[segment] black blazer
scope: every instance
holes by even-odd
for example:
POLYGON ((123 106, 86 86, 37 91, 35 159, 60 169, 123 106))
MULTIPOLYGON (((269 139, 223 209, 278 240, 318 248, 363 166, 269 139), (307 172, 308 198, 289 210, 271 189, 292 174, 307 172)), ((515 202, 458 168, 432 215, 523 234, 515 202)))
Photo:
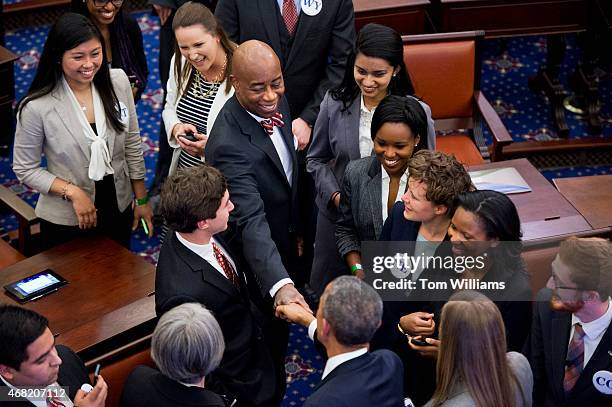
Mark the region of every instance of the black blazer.
POLYGON ((136 74, 137 69, 143 77, 144 81, 140 81, 134 85, 138 90, 135 98, 135 102, 139 101, 143 92, 146 88, 149 72, 145 53, 144 51, 143 36, 137 21, 126 13, 121 13, 115 18, 123 18, 123 22, 127 38, 117 38, 116 31, 111 29, 112 68, 122 68, 132 83, 133 78, 136 74), (128 41, 131 45, 128 49, 133 65, 129 66, 123 65, 120 60, 120 44, 128 41))
POLYGON ((136 367, 129 375, 124 385, 120 402, 120 407, 173 407, 177 406, 210 407, 225 407, 226 405, 221 397, 217 394, 210 390, 197 387, 189 387, 175 381, 165 376, 158 371, 149 367, 140 365, 136 367))
POLYGON ((343 76, 347 58, 355 42, 354 14, 352 0, 324 0, 322 10, 314 17, 300 11, 297 27, 290 46, 285 45, 288 35, 276 0, 218 0, 215 13, 225 31, 232 40, 238 43, 253 39, 263 41, 271 46, 280 59, 292 118, 300 117, 313 126, 319 111, 319 106, 327 90, 339 84, 343 76))
POLYGON ((531 335, 526 347, 526 354, 532 367, 534 382, 533 402, 535 407, 583 407, 612 405, 612 396, 602 394, 594 387, 592 380, 595 373, 602 370, 612 371, 612 329, 608 327, 595 351, 580 376, 573 389, 566 396, 563 387, 563 379, 568 345, 570 340, 571 320, 571 313, 556 312, 550 308, 551 290, 545 287, 537 295, 534 311, 531 335))
POLYGON ((403 368, 398 356, 387 350, 380 350, 374 352, 370 352, 344 363, 337 367, 315 387, 310 397, 306 401, 303 407, 327 407, 331 406, 338 407, 344 406, 349 407, 403 407, 403 368))
MULTIPOLYGON (((207 262, 180 242, 172 231, 165 240, 160 252, 156 273, 156 311, 159 315, 180 304, 188 302, 197 302, 206 306, 216 317, 224 336, 226 348, 220 365, 207 379, 207 387, 219 393, 234 396, 240 400, 250 400, 253 405, 264 405, 275 392, 274 368, 269 351, 264 341, 263 329, 260 316, 257 309, 249 299, 244 277, 237 266, 241 288, 239 292, 234 285, 207 262)), ((222 239, 215 237, 223 247, 227 250, 222 239)))
MULTIPOLYGON (((235 206, 230 216, 228 229, 224 234, 228 243, 235 253, 243 255, 259 287, 264 298, 275 283, 288 276, 287 270, 293 270, 296 258, 296 234, 298 227, 298 206, 297 195, 298 169, 290 123, 286 120, 281 132, 293 163, 293 174, 291 186, 287 179, 278 154, 270 138, 260 125, 240 104, 234 95, 229 99, 221 110, 210 133, 205 152, 205 161, 223 172, 227 180, 230 197, 235 206)), ((283 97, 280 104, 280 110, 284 117, 290 117, 287 103, 283 97)))
MULTIPOLYGON (((79 357, 72 350, 65 346, 57 344, 56 349, 62 362, 59 371, 57 381, 59 385, 68 387, 67 392, 70 400, 74 400, 77 392, 81 387, 85 383, 91 384, 85 365, 79 357)), ((30 407, 34 405, 25 399, 17 399, 14 401, 6 401, 0 402, 1 407, 30 407)), ((9 400, 7 393, 10 388, 0 379, 0 392, 3 400, 9 400)))

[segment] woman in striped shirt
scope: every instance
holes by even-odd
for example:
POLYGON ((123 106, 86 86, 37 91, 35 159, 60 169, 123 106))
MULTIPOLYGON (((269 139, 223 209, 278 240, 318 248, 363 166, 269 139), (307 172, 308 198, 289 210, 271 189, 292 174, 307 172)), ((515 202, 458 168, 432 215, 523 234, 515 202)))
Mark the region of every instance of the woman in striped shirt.
POLYGON ((174 150, 170 171, 170 175, 180 168, 198 165, 204 161, 204 150, 208 134, 221 108, 234 92, 229 80, 232 64, 232 57, 236 45, 230 41, 210 10, 202 4, 189 2, 178 8, 173 21, 173 29, 177 43, 175 54, 171 62, 171 69, 167 87, 166 103, 162 114, 169 144, 174 150), (187 133, 193 133, 195 141, 186 138, 187 133))

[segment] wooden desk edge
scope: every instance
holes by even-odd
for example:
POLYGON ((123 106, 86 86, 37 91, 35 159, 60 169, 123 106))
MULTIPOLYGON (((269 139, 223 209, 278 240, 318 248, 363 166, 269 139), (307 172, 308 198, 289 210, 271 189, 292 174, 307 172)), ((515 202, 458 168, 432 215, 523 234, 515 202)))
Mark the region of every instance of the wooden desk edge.
POLYGON ((132 329, 136 328, 156 319, 155 306, 155 296, 152 295, 133 302, 125 306, 110 312, 86 323, 70 330, 59 334, 56 338, 56 343, 66 345, 78 353, 87 352, 92 352, 96 347, 121 335, 132 329))

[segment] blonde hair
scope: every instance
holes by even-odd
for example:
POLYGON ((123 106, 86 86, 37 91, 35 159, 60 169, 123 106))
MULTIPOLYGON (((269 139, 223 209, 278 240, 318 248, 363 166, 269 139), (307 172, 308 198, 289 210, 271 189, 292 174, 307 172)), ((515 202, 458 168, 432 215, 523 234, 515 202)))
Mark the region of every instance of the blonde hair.
POLYGON ((470 290, 455 293, 444 306, 441 313, 440 336, 440 345, 436 368, 437 386, 432 399, 432 406, 438 406, 447 401, 456 386, 460 383, 464 385, 477 407, 514 407, 515 403, 514 387, 522 390, 516 377, 509 367, 507 359, 505 329, 501 315, 496 305, 484 295, 470 290))
MULTIPOLYGON (((184 28, 196 25, 202 25, 205 31, 218 37, 220 41, 220 45, 226 53, 227 60, 226 67, 222 81, 225 81, 231 75, 233 54, 237 45, 230 41, 219 22, 211 11, 207 7, 202 4, 189 1, 178 8, 173 20, 172 29, 174 33, 179 28, 184 28)), ((175 43, 175 74, 177 82, 177 91, 179 97, 186 88, 187 90, 193 81, 192 74, 193 68, 191 64, 187 62, 183 67, 179 45, 175 43), (186 85, 182 85, 186 80, 186 85)), ((228 94, 232 86, 229 80, 226 82, 225 93, 228 94)))

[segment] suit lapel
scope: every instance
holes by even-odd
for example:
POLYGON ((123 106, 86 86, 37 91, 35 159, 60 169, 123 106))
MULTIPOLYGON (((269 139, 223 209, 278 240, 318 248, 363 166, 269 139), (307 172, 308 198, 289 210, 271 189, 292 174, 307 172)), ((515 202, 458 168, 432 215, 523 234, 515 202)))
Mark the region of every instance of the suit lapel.
POLYGON ((608 327, 595 351, 588 362, 571 392, 570 395, 578 394, 583 391, 584 391, 593 386, 592 380, 593 376, 597 371, 604 370, 611 370, 612 364, 612 354, 610 353, 612 350, 612 329, 608 327))
MULTIPOLYGON (((290 187, 283 167, 278 154, 270 137, 264 130, 254 117, 251 116, 240 104, 235 96, 227 102, 231 104, 231 111, 234 116, 236 123, 240 126, 242 133, 246 134, 250 139, 251 143, 259 149, 263 151, 272 162, 284 181, 286 186, 290 187)), ((294 165, 294 174, 297 174, 295 151, 292 154, 294 165)), ((281 131, 285 140, 288 136, 282 131, 281 131)), ((284 129, 288 126, 291 126, 290 122, 285 124, 284 129)), ((293 151, 293 148, 289 148, 290 152, 293 151)), ((290 117, 288 114, 283 117, 290 117)))
POLYGON ((60 120, 65 126, 70 134, 85 156, 88 163, 90 159, 89 143, 87 141, 86 137, 83 133, 82 127, 78 119, 71 110, 71 104, 69 101, 69 97, 66 93, 61 85, 56 87, 52 94, 52 96, 58 101, 54 105, 54 110, 58 115, 60 120))
POLYGON ((379 237, 382 229, 382 204, 381 200, 382 190, 382 181, 381 166, 379 162, 374 158, 368 172, 369 179, 366 185, 366 190, 367 188, 371 214, 371 218, 373 222, 373 227, 377 238, 379 237))
POLYGON ((348 148, 350 160, 355 160, 360 158, 359 141, 360 102, 361 94, 359 95, 346 110, 340 114, 345 118, 346 125, 344 126, 345 130, 345 144, 348 148))
POLYGON ((286 63, 285 67, 291 66, 291 64, 295 58, 300 56, 300 53, 303 48, 302 44, 306 39, 307 34, 312 31, 316 31, 316 27, 314 27, 315 21, 317 16, 312 17, 308 15, 302 11, 300 11, 298 17, 298 22, 295 31, 293 41, 286 63))
POLYGON ((174 232, 171 232, 172 243, 176 252, 178 257, 194 272, 201 273, 203 281, 204 281, 214 286, 232 296, 240 294, 235 286, 226 278, 220 275, 219 271, 198 255, 190 250, 179 241, 174 232))
POLYGON ((279 34, 278 29, 278 22, 276 16, 277 16, 278 8, 277 2, 272 0, 258 0, 259 15, 262 17, 262 24, 269 40, 268 43, 274 50, 281 61, 281 65, 286 67, 284 57, 282 54, 279 34))
POLYGON ((571 313, 552 313, 556 316, 552 319, 551 334, 551 354, 552 370, 554 386, 555 391, 559 392, 556 399, 561 400, 565 398, 563 387, 563 381, 565 369, 565 364, 569 340, 569 336, 571 321, 571 313))

